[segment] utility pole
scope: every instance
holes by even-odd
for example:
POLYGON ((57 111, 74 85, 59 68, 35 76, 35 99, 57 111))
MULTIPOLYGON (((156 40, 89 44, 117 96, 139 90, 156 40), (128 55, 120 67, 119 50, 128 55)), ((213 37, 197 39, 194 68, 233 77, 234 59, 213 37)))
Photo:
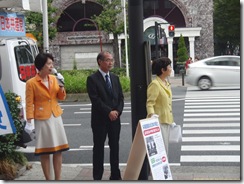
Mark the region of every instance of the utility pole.
POLYGON ((49 52, 49 40, 48 25, 48 13, 47 0, 42 0, 43 14, 43 51, 45 52, 49 52))
MULTIPOLYGON (((42 0, 43 14, 43 51, 47 53, 49 53, 49 40, 48 23, 48 11, 47 0, 42 0)), ((53 162, 53 154, 51 154, 49 155, 50 163, 50 175, 51 179, 54 179, 53 162)))
POLYGON ((159 25, 155 20, 155 54, 156 60, 158 57, 158 25, 159 25))
POLYGON ((125 52, 126 68, 126 76, 129 77, 129 73, 128 58, 128 51, 127 36, 127 28, 126 13, 126 5, 125 1, 127 0, 123 0, 123 8, 124 12, 123 10, 124 18, 124 28, 125 44, 125 52))
MULTIPOLYGON (((146 69, 145 65, 146 65, 144 49, 143 28, 143 0, 129 0, 128 9, 129 24, 130 30, 129 28, 130 54, 130 64, 131 98, 132 120, 132 137, 134 137, 139 120, 145 119, 147 114, 146 109, 146 96, 147 86, 146 73, 146 69)), ((145 158, 144 163, 142 167, 140 175, 138 179, 141 180, 148 180, 148 161, 146 157, 145 158)))

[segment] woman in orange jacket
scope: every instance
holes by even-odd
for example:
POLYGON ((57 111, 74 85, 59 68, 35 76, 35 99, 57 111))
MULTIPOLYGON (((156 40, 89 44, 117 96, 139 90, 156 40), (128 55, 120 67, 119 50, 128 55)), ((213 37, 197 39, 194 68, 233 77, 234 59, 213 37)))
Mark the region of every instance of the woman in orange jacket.
POLYGON ((61 108, 58 103, 58 99, 60 100, 64 100, 66 96, 66 92, 63 85, 59 85, 58 81, 54 75, 50 75, 52 71, 53 67, 53 61, 54 59, 52 55, 48 53, 41 53, 36 56, 35 61, 35 66, 38 70, 36 76, 28 80, 26 84, 26 108, 27 122, 30 123, 33 118, 35 125, 36 140, 35 155, 40 155, 40 158, 43 172, 45 176, 46 180, 50 180, 50 161, 49 155, 53 153, 53 166, 54 170, 55 180, 61 180, 62 155, 62 151, 65 151, 69 149, 69 147, 65 131, 64 129, 61 115, 63 112, 61 108))

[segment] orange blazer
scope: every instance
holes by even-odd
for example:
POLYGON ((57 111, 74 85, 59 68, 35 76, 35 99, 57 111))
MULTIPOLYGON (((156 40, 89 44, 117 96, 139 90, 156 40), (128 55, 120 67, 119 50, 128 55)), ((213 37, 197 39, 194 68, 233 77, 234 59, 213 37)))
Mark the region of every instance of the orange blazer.
POLYGON ((26 111, 27 119, 32 119, 45 120, 50 118, 52 113, 56 117, 60 116, 63 112, 59 104, 58 105, 58 100, 64 100, 66 97, 66 92, 65 90, 60 88, 58 84, 58 82, 55 76, 54 75, 50 75, 48 76, 49 80, 49 90, 42 81, 38 73, 36 76, 30 79, 26 82, 26 111))

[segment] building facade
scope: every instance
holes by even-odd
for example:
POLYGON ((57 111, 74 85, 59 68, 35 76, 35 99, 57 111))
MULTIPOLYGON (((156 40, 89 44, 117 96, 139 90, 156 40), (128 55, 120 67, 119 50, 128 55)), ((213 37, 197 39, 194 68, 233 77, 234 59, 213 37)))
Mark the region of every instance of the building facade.
MULTIPOLYGON (((177 59, 177 43, 181 34, 185 39, 189 54, 194 59, 196 55, 199 58, 206 58, 214 55, 213 24, 213 0, 143 0, 144 34, 144 39, 146 40, 155 38, 154 32, 149 30, 154 30, 155 22, 159 23, 161 28, 165 34, 159 43, 159 56, 167 56, 176 63, 177 59), (168 25, 175 25, 175 37, 168 37, 168 25), (151 38, 147 38, 149 34, 151 38)), ((111 36, 100 30, 92 20, 92 15, 99 15, 104 8, 94 0, 54 0, 52 4, 54 6, 58 9, 55 15, 60 17, 56 23, 58 31, 56 38, 50 42, 50 52, 54 53, 56 60, 56 64, 59 69, 68 70, 72 69, 76 65, 78 69, 85 68, 97 68, 96 55, 102 50, 107 50, 112 51, 112 40, 111 36)), ((124 38, 123 33, 119 38, 119 47, 121 58, 123 58, 124 38)), ((151 42, 152 58, 155 54, 155 43, 151 42)))

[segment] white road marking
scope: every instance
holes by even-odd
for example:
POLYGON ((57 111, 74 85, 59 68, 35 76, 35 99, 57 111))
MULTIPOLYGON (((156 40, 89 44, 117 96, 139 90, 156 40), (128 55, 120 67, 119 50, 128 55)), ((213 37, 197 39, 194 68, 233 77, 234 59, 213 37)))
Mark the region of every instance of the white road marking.
POLYGON ((240 117, 235 118, 225 117, 214 117, 210 118, 184 118, 184 120, 182 121, 187 122, 206 122, 204 121, 213 122, 220 122, 218 121, 224 122, 222 121, 226 122, 235 121, 240 121, 240 117))
POLYGON ((186 134, 238 134, 240 133, 240 129, 224 129, 220 130, 218 129, 216 130, 210 129, 206 130, 183 130, 183 132, 181 133, 186 134))
POLYGON ((192 128, 199 127, 197 128, 204 127, 210 127, 208 128, 213 127, 240 127, 240 123, 203 123, 205 124, 201 123, 202 124, 196 123, 184 123, 183 126, 185 128, 192 128))
POLYGON ((63 124, 63 125, 68 127, 69 126, 81 126, 81 124, 63 124))
POLYGON ((238 99, 211 99, 213 100, 207 99, 202 100, 204 99, 193 99, 195 100, 191 99, 187 99, 187 102, 193 102, 191 103, 196 102, 220 102, 225 101, 225 102, 229 101, 233 102, 236 101, 240 101, 239 97, 238 99))
MULTIPOLYGON (((74 112, 74 114, 91 114, 91 111, 82 112, 78 111, 80 112, 74 112)), ((132 111, 123 111, 123 113, 130 113, 132 111)))
POLYGON ((233 141, 240 142, 240 137, 235 136, 237 137, 232 136, 228 137, 211 137, 207 136, 209 137, 182 137, 182 142, 222 142, 226 141, 233 142, 233 141))
POLYGON ((203 113, 204 112, 240 112, 240 108, 236 108, 238 109, 189 109, 191 110, 187 109, 183 111, 186 113, 197 112, 203 113))
POLYGON ((240 105, 210 105, 212 106, 208 105, 201 106, 197 105, 199 106, 193 105, 192 105, 185 106, 185 109, 196 109, 197 108, 202 109, 207 108, 207 109, 211 108, 215 109, 216 108, 240 108, 240 105))
POLYGON ((186 145, 188 146, 183 146, 181 147, 181 151, 240 151, 240 146, 238 145, 186 145))
POLYGON ((240 116, 240 113, 196 113, 198 114, 194 113, 188 113, 183 115, 185 116, 183 117, 195 117, 204 116, 208 117, 215 116, 213 117, 218 116, 222 116, 220 117, 227 116, 240 116))
POLYGON ((203 156, 203 155, 198 156, 191 155, 187 156, 181 156, 181 162, 240 162, 240 156, 224 155, 207 155, 203 156))
POLYGON ((223 104, 221 105, 232 104, 240 104, 240 101, 236 102, 209 102, 195 103, 190 102, 192 103, 188 103, 188 100, 185 104, 185 106, 192 105, 206 105, 204 104, 209 105, 211 104, 216 105, 220 105, 223 104))

